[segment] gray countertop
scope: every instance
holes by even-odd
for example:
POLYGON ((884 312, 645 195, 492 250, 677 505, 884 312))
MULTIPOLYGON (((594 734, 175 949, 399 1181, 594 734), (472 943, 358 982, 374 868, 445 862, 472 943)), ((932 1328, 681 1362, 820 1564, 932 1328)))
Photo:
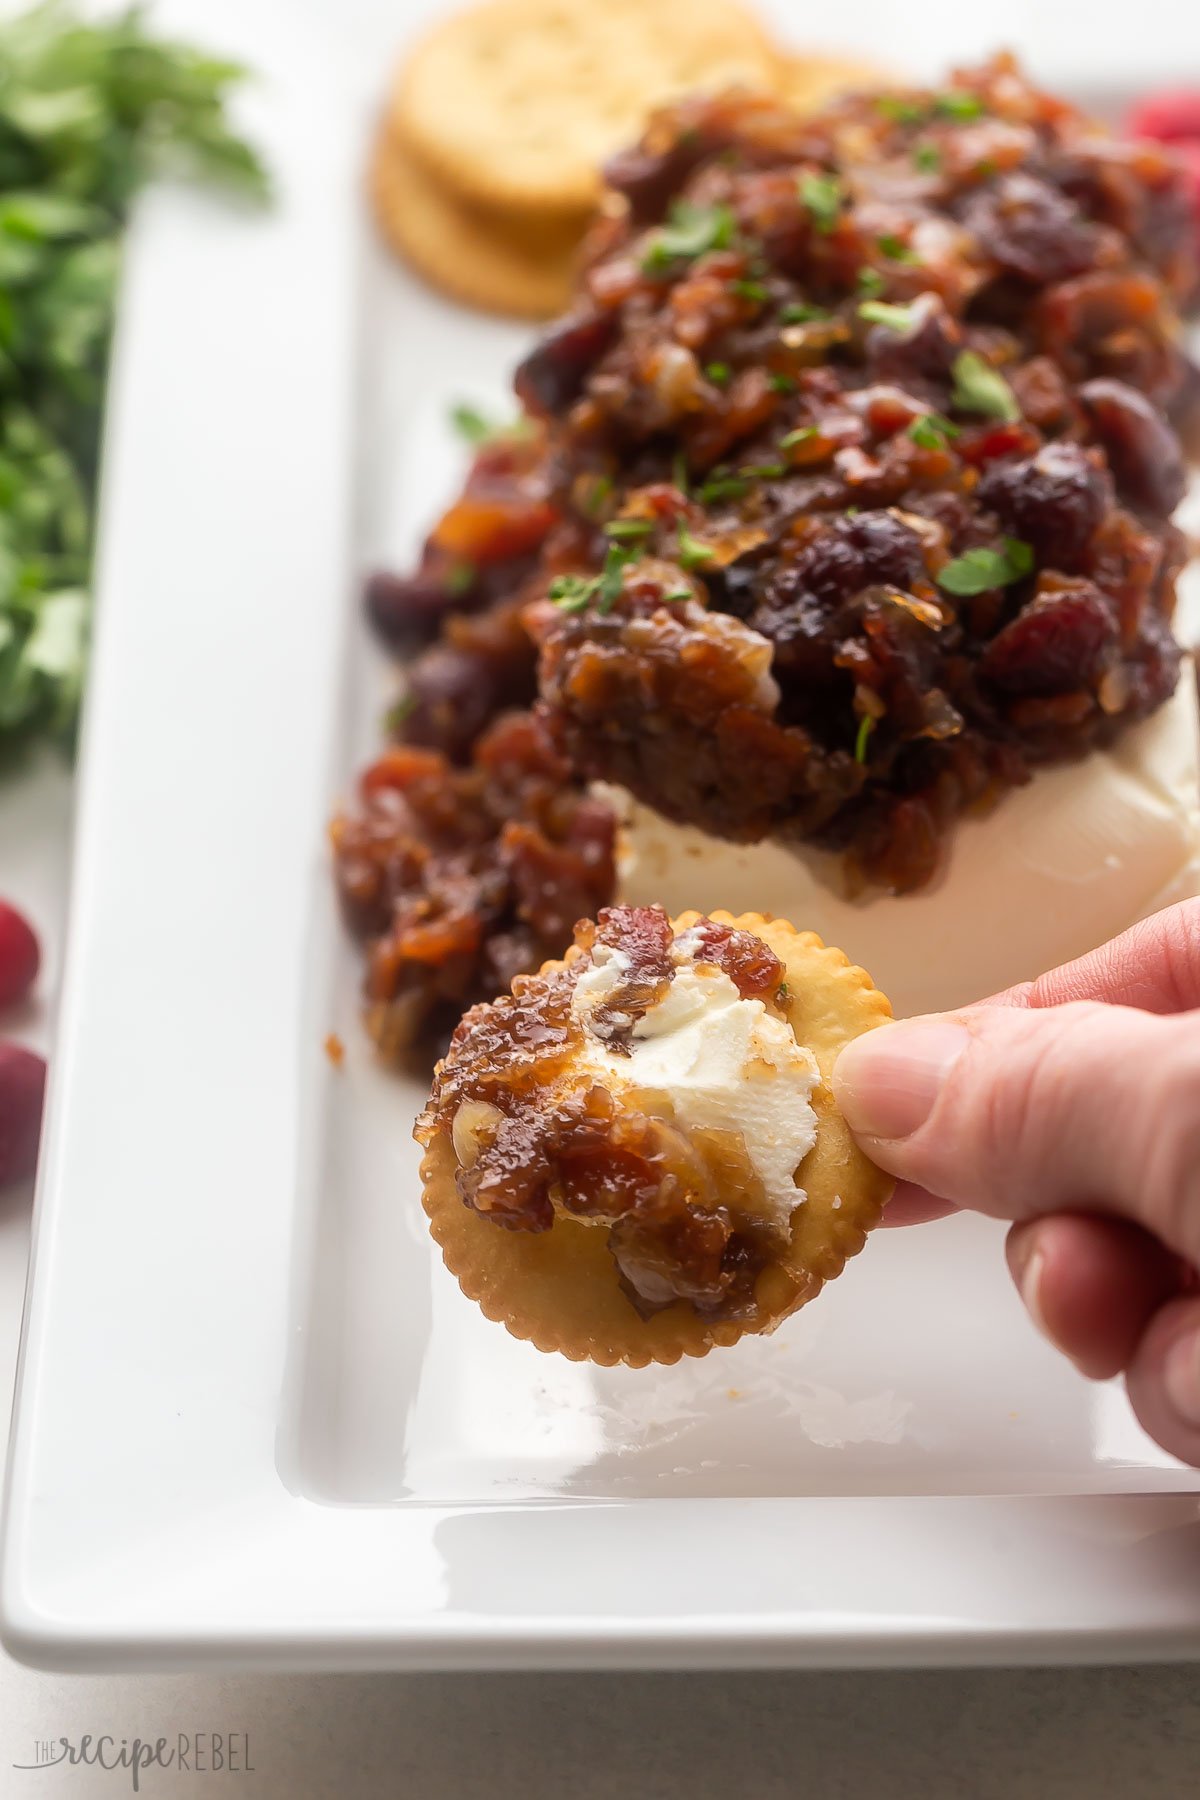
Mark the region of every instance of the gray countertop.
POLYGON ((9 1666, 4 1673, 0 1792, 6 1796, 117 1796, 130 1792, 128 1773, 60 1766, 10 1774, 10 1763, 34 1761, 36 1738, 110 1732, 115 1738, 197 1732, 248 1733, 249 1771, 233 1775, 149 1771, 142 1779, 143 1794, 278 1800, 598 1800, 690 1800, 745 1793, 759 1800, 795 1795, 810 1800, 1157 1800, 1200 1793, 1200 1671, 1190 1668, 823 1674, 380 1676, 76 1679, 42 1677, 9 1666))

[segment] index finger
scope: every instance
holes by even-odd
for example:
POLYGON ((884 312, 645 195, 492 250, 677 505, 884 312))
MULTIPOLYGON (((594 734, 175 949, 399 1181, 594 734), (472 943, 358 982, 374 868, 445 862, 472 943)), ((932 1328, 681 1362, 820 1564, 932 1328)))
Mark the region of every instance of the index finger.
POLYGON ((990 997, 985 1003, 1042 1008, 1083 1000, 1101 1001, 1159 1014, 1170 1014, 1200 1008, 1200 901, 1200 897, 1177 903, 1141 921, 1108 943, 1070 963, 990 997))

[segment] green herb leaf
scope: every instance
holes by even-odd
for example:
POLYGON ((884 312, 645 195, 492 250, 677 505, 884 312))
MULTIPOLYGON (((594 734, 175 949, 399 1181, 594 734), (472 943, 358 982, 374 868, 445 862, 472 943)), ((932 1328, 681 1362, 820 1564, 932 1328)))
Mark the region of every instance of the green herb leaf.
POLYGON ((697 539, 681 525, 679 530, 678 559, 683 568, 690 570, 713 559, 715 552, 711 547, 697 539))
POLYGON ((941 152, 935 144, 926 142, 916 145, 912 153, 912 161, 918 170, 925 173, 934 173, 940 170, 942 161, 941 152))
POLYGON ((482 444, 495 435, 496 426, 476 408, 468 403, 457 403, 451 409, 450 416, 453 427, 464 440, 472 444, 482 444))
POLYGON ((579 504, 586 516, 594 520, 600 517, 613 490, 613 481, 608 475, 599 474, 588 479, 582 489, 579 504))
POLYGON ((978 118, 984 111, 983 101, 974 93, 966 90, 952 89, 937 96, 934 103, 936 110, 944 116, 961 121, 968 121, 978 118))
POLYGON ((737 279, 730 282, 730 290, 738 296, 760 304, 765 302, 769 297, 769 292, 767 288, 760 280, 737 279))
POLYGON ((642 268, 648 273, 663 273, 674 260, 694 259, 709 251, 728 248, 734 240, 736 221, 732 209, 722 202, 705 208, 686 201, 676 201, 671 209, 668 222, 655 233, 642 259, 642 268))
POLYGON ((863 266, 858 272, 857 283, 860 293, 870 297, 879 297, 886 289, 886 283, 879 271, 869 266, 863 266))
POLYGON ((694 596, 690 588, 683 587, 669 590, 661 597, 665 603, 680 602, 691 600, 694 596))
POLYGON ((672 462, 672 477, 673 485, 685 496, 689 495, 690 485, 690 478, 686 454, 680 449, 675 455, 672 462))
POLYGON ((862 717, 857 730, 854 753, 856 762, 862 765, 866 764, 869 739, 875 727, 875 719, 868 714, 862 717))
POLYGON ((799 179, 799 195, 802 203, 810 213, 819 233, 830 234, 836 227, 840 213, 843 196, 841 185, 836 176, 809 172, 799 179))
POLYGON ((984 415, 1006 422, 1014 422, 1020 418, 1020 409, 1010 386, 1001 374, 976 352, 967 350, 960 353, 953 366, 953 404, 960 410, 984 415))
POLYGON ((858 306, 858 314, 866 322, 880 325, 901 334, 912 326, 913 308, 909 305, 892 304, 879 301, 867 301, 858 306))
POLYGON ((937 584, 946 591, 959 596, 971 596, 996 588, 1010 585, 1032 572, 1034 564, 1034 554, 1031 546, 1021 540, 1005 537, 1001 549, 981 547, 970 550, 948 563, 937 576, 937 584))
POLYGON ((447 589, 452 596, 458 598, 466 594, 475 582, 478 572, 476 566, 468 561, 460 561, 451 565, 446 578, 447 589))
POLYGON ((818 428, 814 425, 809 425, 792 430, 780 440, 780 449, 788 450, 812 439, 818 434, 818 428))
POLYGON ((614 520, 605 525, 603 529, 607 537, 614 540, 636 542, 647 538, 654 530, 653 520, 632 518, 614 520))
POLYGON ((788 472, 786 465, 778 462, 769 462, 755 465, 745 465, 738 471, 742 476, 752 480, 757 479, 771 480, 784 476, 788 472))
POLYGON ((951 439, 958 438, 961 429, 939 414, 926 414, 913 421, 908 428, 908 436, 922 448, 933 449, 943 448, 951 439))
POLYGON ((566 614, 580 612, 588 606, 598 586, 598 578, 572 574, 556 576, 549 585, 548 596, 566 614))
POLYGON ((794 379, 786 374, 771 371, 768 376, 769 385, 773 392, 785 395, 795 392, 796 388, 796 383, 794 379))
POLYGON ((830 315, 827 310, 805 302, 789 302, 782 307, 779 314, 782 323, 804 323, 827 319, 830 315))
POLYGON ((731 474, 718 470, 697 490, 696 497, 700 504, 706 506, 726 500, 735 500, 744 496, 749 490, 750 483, 741 476, 731 474))
POLYGON ((925 105, 898 95, 885 94, 878 97, 875 103, 877 111, 884 117, 896 123, 905 124, 919 124, 927 117, 928 109, 925 105))
POLYGON ((731 376, 731 369, 727 363, 719 362, 713 362, 706 365, 704 371, 706 378, 715 385, 722 386, 728 382, 731 376))
POLYGON ((415 695, 408 693, 398 698, 384 713, 383 723, 385 734, 390 737, 398 736, 403 725, 415 709, 417 703, 415 695))
POLYGON ((880 251, 891 260, 904 263, 913 263, 919 260, 913 249, 903 240, 893 234, 885 234, 877 239, 877 245, 880 251))

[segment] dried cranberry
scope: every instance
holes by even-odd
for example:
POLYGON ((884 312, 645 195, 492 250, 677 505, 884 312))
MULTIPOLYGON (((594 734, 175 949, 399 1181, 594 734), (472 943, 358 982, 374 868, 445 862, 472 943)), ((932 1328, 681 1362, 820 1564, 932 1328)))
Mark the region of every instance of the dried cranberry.
POLYGON ((925 572, 921 544, 915 532, 889 511, 870 511, 854 517, 840 516, 813 536, 803 548, 795 566, 796 575, 805 588, 828 605, 838 605, 866 587, 882 583, 903 588, 925 572))
POLYGON ((36 1166, 46 1075, 46 1063, 40 1055, 13 1043, 0 1043, 0 1187, 32 1175, 36 1166))
POLYGON ((638 143, 612 156, 604 165, 604 175, 607 185, 626 197, 633 222, 640 226, 654 223, 662 219, 674 194, 711 147, 698 132, 682 133, 663 150, 653 151, 638 143))
POLYGON ((1070 443, 1046 444, 1034 457, 990 466, 982 478, 978 489, 981 504, 995 512, 1008 532, 1033 546, 1039 564, 1071 572, 1078 569, 1092 537, 1112 500, 1110 485, 1101 466, 1080 447, 1070 443))
POLYGON ((974 234, 985 254, 1007 271, 1033 283, 1046 284, 1083 272, 1094 265, 1101 236, 1096 227, 1083 218, 1077 206, 1064 194, 1044 181, 1023 173, 1012 173, 976 193, 967 203, 962 222, 974 234))
POLYGON ((1121 493, 1137 505, 1157 514, 1169 514, 1181 500, 1186 488, 1186 474, 1179 440, 1156 407, 1148 399, 1122 382, 1102 377, 1083 384, 1078 394, 1096 433, 1104 445, 1121 493))
POLYGON ((0 900, 0 1008, 11 1006, 23 1000, 35 981, 40 965, 40 947, 35 933, 23 915, 8 903, 0 900))
POLYGON ((459 564, 440 569, 424 567, 411 576, 402 577, 386 571, 373 572, 364 585, 364 602, 368 617, 380 637, 393 649, 407 650, 428 642, 435 637, 444 618, 451 612, 469 607, 475 598, 476 582, 470 565, 459 564), (460 576, 455 573, 456 568, 465 572, 460 576))
POLYGON ((1080 581, 1038 595, 994 638, 980 664, 981 675, 1010 695, 1048 695, 1080 689, 1094 680, 1117 641, 1117 624, 1103 595, 1091 583, 1080 581))
POLYGON ((604 353, 615 334, 616 315, 593 309, 568 315, 546 334, 518 367, 514 383, 517 395, 529 411, 541 416, 562 415, 580 394, 590 370, 604 353))

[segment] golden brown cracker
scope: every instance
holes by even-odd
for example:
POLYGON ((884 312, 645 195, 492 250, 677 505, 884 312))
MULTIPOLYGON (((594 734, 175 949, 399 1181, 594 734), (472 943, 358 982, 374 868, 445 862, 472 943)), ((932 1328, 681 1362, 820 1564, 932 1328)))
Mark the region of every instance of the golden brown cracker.
MULTIPOLYGON (((559 1217, 545 1233, 508 1231, 464 1205, 457 1192, 455 1155, 447 1132, 433 1138, 422 1164, 423 1204, 447 1268, 488 1317, 540 1349, 606 1365, 670 1363, 732 1343, 748 1332, 765 1333, 819 1292, 862 1247, 868 1231, 877 1224, 894 1183, 860 1152, 834 1103, 830 1077, 838 1053, 848 1040, 890 1019, 891 1006, 863 971, 811 933, 798 933, 786 922, 718 912, 709 916, 762 937, 786 968, 788 1018, 799 1042, 813 1050, 822 1078, 811 1099, 818 1118, 818 1140, 796 1174, 808 1198, 793 1214, 790 1244, 760 1275, 757 1290, 761 1316, 753 1322, 708 1320, 680 1301, 643 1320, 621 1291, 603 1229, 559 1217)), ((693 912, 672 922, 677 934, 702 916, 693 912)), ((542 974, 562 966, 549 962, 542 974)))
POLYGON ((774 89, 778 56, 757 19, 731 0, 488 0, 439 24, 418 44, 399 74, 389 115, 395 132, 443 182, 470 200, 552 211, 593 206, 601 192, 600 165, 609 154, 636 138, 653 107, 686 92, 740 85, 774 89))
POLYGON ((377 139, 368 176, 373 212, 388 242, 430 283, 464 303, 515 317, 542 320, 564 309, 570 297, 579 231, 568 228, 508 231, 500 222, 473 211, 446 194, 390 132, 383 131, 377 139))
POLYGON ((880 66, 863 60, 806 53, 781 56, 778 63, 777 88, 781 98, 800 114, 812 114, 843 94, 879 87, 888 83, 888 74, 880 66))

